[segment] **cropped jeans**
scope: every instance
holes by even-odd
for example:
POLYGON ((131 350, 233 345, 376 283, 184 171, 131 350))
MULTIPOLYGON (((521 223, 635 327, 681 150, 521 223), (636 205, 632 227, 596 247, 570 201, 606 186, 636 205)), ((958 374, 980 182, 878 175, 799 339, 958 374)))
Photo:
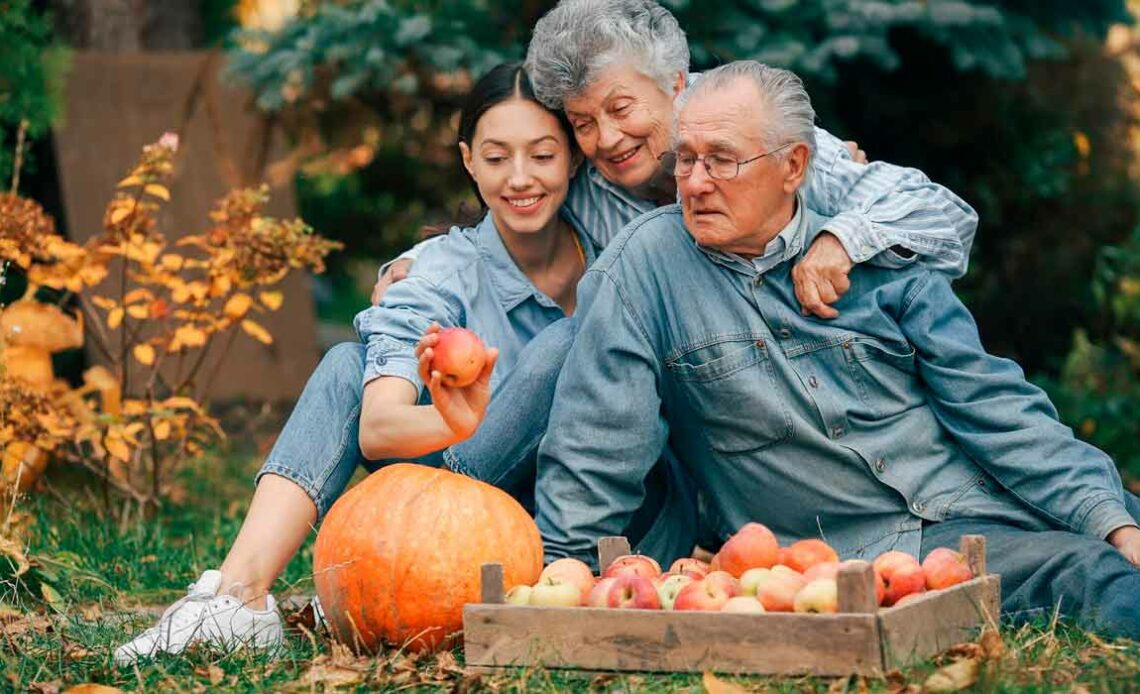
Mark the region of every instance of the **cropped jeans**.
MULTIPOLYGON (((575 333, 573 318, 551 324, 528 343, 510 374, 503 380, 493 394, 486 416, 475 435, 454 447, 411 461, 435 467, 444 467, 506 490, 533 514, 535 474, 538 444, 544 434, 557 379, 575 333)), ((328 350, 309 380, 257 477, 272 473, 296 483, 313 499, 320 521, 343 492, 359 465, 371 472, 397 460, 367 460, 358 446, 365 350, 362 343, 341 343, 328 350)), ((645 480, 646 501, 624 532, 638 551, 664 562, 690 553, 696 541, 696 501, 689 478, 674 457, 666 454, 645 480)), ((424 388, 419 404, 430 404, 429 392, 424 388)))

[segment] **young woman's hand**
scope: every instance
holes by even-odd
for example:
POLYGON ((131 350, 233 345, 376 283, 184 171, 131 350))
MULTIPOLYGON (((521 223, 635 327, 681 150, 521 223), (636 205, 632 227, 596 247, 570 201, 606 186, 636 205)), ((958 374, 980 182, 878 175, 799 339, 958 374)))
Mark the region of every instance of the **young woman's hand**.
POLYGON ((1107 538, 1110 543, 1115 547, 1135 566, 1140 567, 1140 527, 1134 526, 1124 526, 1113 531, 1107 538))
POLYGON ((419 374, 429 389, 433 404, 448 427, 459 440, 465 440, 474 433, 483 419, 490 399, 490 377, 499 353, 498 348, 488 348, 486 363, 475 382, 465 387, 444 386, 440 372, 431 369, 431 362, 434 355, 433 349, 439 342, 440 325, 434 322, 427 330, 415 349, 419 360, 419 374))

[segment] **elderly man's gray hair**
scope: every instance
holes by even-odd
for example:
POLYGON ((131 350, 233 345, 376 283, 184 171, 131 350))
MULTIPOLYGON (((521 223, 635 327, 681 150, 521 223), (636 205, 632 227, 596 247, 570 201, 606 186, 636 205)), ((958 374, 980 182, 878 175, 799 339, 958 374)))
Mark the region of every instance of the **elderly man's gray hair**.
POLYGON ((680 95, 676 103, 675 112, 679 114, 686 104, 696 96, 722 89, 742 79, 750 81, 756 86, 765 104, 767 112, 761 125, 765 147, 772 149, 797 142, 806 143, 813 156, 816 148, 814 128, 815 112, 802 81, 795 73, 751 60, 743 60, 729 63, 704 73, 680 95))
POLYGON ((526 59, 526 68, 538 99, 550 108, 563 108, 565 99, 581 93, 596 79, 598 72, 612 65, 625 62, 652 79, 670 96, 678 75, 687 76, 690 56, 685 34, 671 13, 652 0, 563 0, 535 24, 526 59))

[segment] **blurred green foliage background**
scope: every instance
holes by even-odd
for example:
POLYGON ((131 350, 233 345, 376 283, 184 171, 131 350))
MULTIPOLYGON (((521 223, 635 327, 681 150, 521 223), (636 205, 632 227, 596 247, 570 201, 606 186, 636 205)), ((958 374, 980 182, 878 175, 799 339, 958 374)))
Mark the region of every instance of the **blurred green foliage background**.
MULTIPOLYGON (((791 68, 806 79, 823 127, 864 147, 870 157, 919 168, 972 203, 982 217, 967 276, 955 286, 977 317, 988 349, 1019 361, 1032 378, 1046 387, 1078 434, 1107 449, 1130 475, 1140 479, 1140 164, 1139 45, 1128 0, 726 0, 716 3, 664 0, 689 34, 695 71, 745 57, 791 68)), ((459 100, 474 76, 501 59, 521 57, 533 22, 554 4, 547 0, 201 0, 205 42, 228 52, 230 78, 249 85, 259 106, 285 128, 295 149, 287 160, 271 165, 270 175, 296 184, 304 217, 322 234, 346 242, 348 250, 332 266, 341 278, 324 304, 326 318, 346 322, 366 299, 367 279, 377 264, 415 241, 422 226, 449 221, 469 194, 456 160, 454 131, 459 100)), ((0 28, 0 59, 54 46, 55 39, 36 28, 41 15, 24 0, 0 0, 0 10, 26 15, 25 29, 0 28)), ((0 92, 48 94, 46 73, 10 76, 0 69, 0 92)), ((0 97, 0 142, 10 149, 14 102, 0 97)), ((25 107, 38 126, 50 122, 51 108, 25 107)), ((0 154, 0 182, 9 161, 0 154)))

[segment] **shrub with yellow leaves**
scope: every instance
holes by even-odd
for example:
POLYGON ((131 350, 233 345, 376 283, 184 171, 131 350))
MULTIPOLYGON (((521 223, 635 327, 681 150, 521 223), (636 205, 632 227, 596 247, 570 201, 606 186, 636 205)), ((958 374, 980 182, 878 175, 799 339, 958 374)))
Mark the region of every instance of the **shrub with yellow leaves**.
POLYGON ((0 262, 25 273, 29 284, 25 296, 0 313, 0 450, 4 466, 0 488, 27 488, 48 459, 73 461, 96 473, 133 503, 152 508, 159 503, 171 474, 181 462, 195 459, 209 443, 225 436, 204 406, 208 380, 202 377, 203 363, 214 345, 222 341, 226 351, 241 332, 268 345, 274 338, 256 317, 280 309, 284 295, 275 288, 292 270, 324 271, 324 257, 341 245, 318 236, 301 220, 281 220, 264 215, 268 187, 235 190, 223 197, 209 215, 211 226, 203 233, 169 241, 158 225, 158 214, 170 198, 169 187, 179 140, 170 133, 145 148, 137 165, 118 185, 103 217, 104 232, 82 246, 60 238, 50 217, 34 202, 12 194, 0 194, 0 262), (86 338, 107 361, 86 371, 82 387, 72 388, 51 373, 50 351, 79 347, 86 338), (74 304, 81 315, 71 317, 61 308, 74 304), (48 293, 57 299, 50 305, 39 300, 48 293), (119 279, 107 292, 108 276, 119 279))

